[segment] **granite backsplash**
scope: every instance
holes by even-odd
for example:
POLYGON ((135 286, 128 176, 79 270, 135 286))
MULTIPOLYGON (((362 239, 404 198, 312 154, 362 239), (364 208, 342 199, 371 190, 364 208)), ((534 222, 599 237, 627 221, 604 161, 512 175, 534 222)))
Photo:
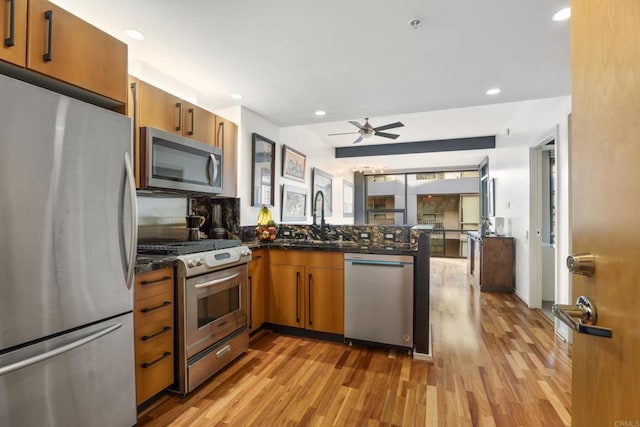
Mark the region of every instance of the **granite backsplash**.
MULTIPOLYGON (((367 245, 377 246, 409 244, 412 246, 416 244, 418 233, 429 232, 429 228, 418 228, 408 225, 326 225, 326 240, 339 241, 337 240, 360 242, 367 245)), ((294 224, 278 225, 277 239, 320 240, 319 228, 312 225, 306 224, 296 225, 294 224)), ((253 242, 257 240, 256 231, 256 226, 242 226, 240 238, 243 242, 253 242)))

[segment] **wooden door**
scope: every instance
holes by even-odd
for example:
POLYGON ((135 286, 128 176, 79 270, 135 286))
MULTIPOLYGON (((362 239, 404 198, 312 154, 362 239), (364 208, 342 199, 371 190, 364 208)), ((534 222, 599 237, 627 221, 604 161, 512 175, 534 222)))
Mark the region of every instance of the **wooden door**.
POLYGON ((266 275, 265 250, 253 250, 252 259, 248 266, 249 282, 250 289, 249 290, 250 299, 249 304, 249 330, 254 330, 260 327, 266 320, 266 275))
POLYGON ((182 114, 182 132, 183 136, 187 137, 212 146, 215 146, 216 142, 216 134, 215 115, 204 109, 188 102, 183 101, 182 114))
POLYGON ((0 28, 2 28, 2 35, 0 53, 0 59, 23 67, 26 65, 27 25, 27 0, 16 0, 12 3, 5 0, 0 8, 0 28))
POLYGON ((61 8, 45 0, 28 0, 28 18, 29 26, 27 48, 27 67, 38 72, 125 104, 127 100, 127 45, 104 32, 94 27, 61 8))
POLYGON ((139 81, 137 95, 138 97, 139 127, 152 127, 160 129, 164 131, 181 135, 182 133, 182 117, 183 105, 181 99, 175 96, 153 86, 143 81, 139 81))
POLYGON ((270 264, 269 269, 268 318, 271 323, 282 325, 297 327, 304 327, 305 322, 304 317, 304 294, 303 290, 304 276, 304 267, 294 265, 278 264, 270 264))
POLYGON ((640 280, 638 212, 640 208, 640 72, 640 2, 635 0, 595 1, 571 1, 572 124, 571 151, 572 253, 587 252, 596 256, 596 269, 594 277, 572 276, 573 301, 580 295, 592 297, 598 308, 597 325, 612 329, 614 336, 610 339, 574 333, 573 362, 572 387, 572 425, 577 426, 640 426, 640 345, 639 324, 640 280))
POLYGON ((313 330, 340 334, 344 334, 344 269, 327 268, 307 267, 306 272, 306 299, 305 306, 306 328, 313 330))
POLYGON ((216 115, 215 117, 216 139, 216 147, 223 149, 223 189, 222 196, 233 197, 237 196, 237 149, 237 124, 216 115))

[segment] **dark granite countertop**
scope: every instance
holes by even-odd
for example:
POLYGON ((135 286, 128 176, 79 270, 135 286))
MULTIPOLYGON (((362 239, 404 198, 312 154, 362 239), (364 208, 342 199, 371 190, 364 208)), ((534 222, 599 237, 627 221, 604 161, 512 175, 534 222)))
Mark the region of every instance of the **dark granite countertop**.
POLYGON ((417 251, 411 249, 410 243, 389 243, 388 245, 372 244, 365 244, 361 242, 347 241, 337 241, 333 240, 327 241, 303 240, 284 239, 277 239, 269 243, 259 241, 245 242, 243 244, 251 249, 270 248, 276 249, 305 250, 324 251, 350 253, 363 253, 416 256, 417 251))
POLYGON ((138 255, 136 258, 135 273, 142 273, 146 272, 160 269, 168 267, 175 267, 177 264, 176 255, 144 255, 138 255))

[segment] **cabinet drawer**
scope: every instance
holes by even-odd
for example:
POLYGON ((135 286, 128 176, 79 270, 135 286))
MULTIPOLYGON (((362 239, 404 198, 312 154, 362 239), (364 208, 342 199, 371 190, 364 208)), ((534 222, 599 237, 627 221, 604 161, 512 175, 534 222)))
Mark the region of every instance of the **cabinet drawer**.
POLYGON ((174 305, 173 294, 172 292, 166 292, 140 301, 136 301, 135 306, 135 311, 134 316, 136 329, 147 323, 157 323, 168 319, 173 318, 174 305))
POLYGON ((140 361, 136 358, 136 404, 139 405, 148 399, 171 385, 174 381, 173 366, 174 368, 174 356, 172 350, 168 356, 166 351, 160 351, 147 361, 140 361))
POLYGON ((173 335, 174 327, 173 312, 174 308, 173 303, 169 304, 165 304, 165 302, 171 302, 171 300, 160 295, 160 296, 149 299, 149 304, 145 299, 144 304, 139 304, 140 308, 136 307, 135 322, 135 338, 137 343, 139 340, 145 342, 154 340, 156 336, 165 335, 173 335), (145 308, 154 308, 159 307, 161 308, 144 313, 140 311, 145 308))
POLYGON ((139 301, 159 294, 168 292, 173 293, 174 287, 173 272, 173 268, 167 268, 165 269, 157 270, 136 275, 135 282, 135 300, 139 301))
POLYGON ((135 345, 135 351, 137 364, 141 365, 146 363, 150 364, 165 353, 174 353, 173 348, 173 335, 170 330, 168 333, 164 333, 146 341, 142 341, 141 339, 137 339, 135 345))

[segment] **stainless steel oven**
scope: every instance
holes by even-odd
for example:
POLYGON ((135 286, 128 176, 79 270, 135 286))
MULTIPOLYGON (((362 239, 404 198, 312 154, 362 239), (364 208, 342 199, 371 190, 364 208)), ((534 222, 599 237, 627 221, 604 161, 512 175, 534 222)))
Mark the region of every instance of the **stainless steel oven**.
POLYGON ((200 253, 178 256, 177 322, 178 348, 177 391, 184 395, 193 390, 242 353, 248 349, 247 313, 248 295, 248 274, 247 263, 251 258, 251 250, 240 246, 200 253))
POLYGON ((213 146, 174 134, 150 127, 143 127, 141 134, 141 187, 175 190, 213 194, 217 194, 222 192, 223 161, 222 150, 213 146))

